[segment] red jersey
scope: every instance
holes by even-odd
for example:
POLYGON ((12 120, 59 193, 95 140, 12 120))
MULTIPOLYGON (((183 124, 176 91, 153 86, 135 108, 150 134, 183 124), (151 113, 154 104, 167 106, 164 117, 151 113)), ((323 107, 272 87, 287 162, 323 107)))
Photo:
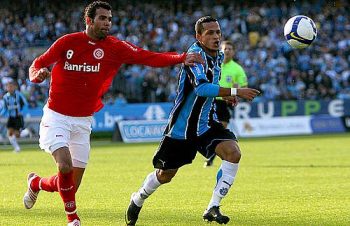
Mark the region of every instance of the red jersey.
MULTIPOLYGON (((138 64, 156 67, 163 67, 178 64, 183 62, 186 56, 185 54, 179 54, 170 52, 166 53, 158 53, 145 50, 125 41, 121 41, 113 36, 108 36, 102 40, 94 40, 87 36, 86 32, 79 32, 68 34, 60 38, 42 55, 35 59, 29 70, 30 78, 35 78, 35 74, 41 69, 54 64, 51 73, 51 82, 48 101, 48 107, 57 112, 69 116, 83 117, 92 115, 103 107, 102 96, 109 88, 114 77, 122 64, 138 64)), ((35 79, 31 79, 36 83, 35 79)))

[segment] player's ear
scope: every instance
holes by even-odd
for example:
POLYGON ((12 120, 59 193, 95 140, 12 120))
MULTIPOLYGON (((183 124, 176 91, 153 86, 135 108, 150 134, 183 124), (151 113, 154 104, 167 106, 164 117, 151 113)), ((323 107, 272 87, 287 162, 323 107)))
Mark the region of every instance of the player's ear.
POLYGON ((196 34, 196 39, 199 41, 201 41, 201 35, 197 33, 196 34))
POLYGON ((90 17, 86 17, 86 23, 87 25, 91 25, 92 23, 92 19, 90 17))

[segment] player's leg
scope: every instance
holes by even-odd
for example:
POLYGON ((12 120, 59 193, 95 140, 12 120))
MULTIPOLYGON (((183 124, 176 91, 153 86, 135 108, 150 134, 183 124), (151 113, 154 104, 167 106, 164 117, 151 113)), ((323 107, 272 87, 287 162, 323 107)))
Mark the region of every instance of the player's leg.
POLYGON ((179 168, 184 165, 191 163, 195 156, 196 152, 195 148, 193 148, 193 143, 179 140, 172 139, 168 137, 164 137, 161 142, 159 147, 153 159, 153 164, 156 170, 149 174, 144 181, 140 189, 136 192, 132 194, 130 203, 125 215, 125 220, 127 225, 135 225, 139 214, 143 204, 146 199, 160 186, 165 183, 169 183, 176 174, 179 168))
POLYGON ((221 165, 217 173, 217 178, 216 185, 212 194, 212 197, 210 201, 208 206, 203 215, 203 219, 209 221, 215 221, 219 223, 225 223, 225 224, 229 221, 229 217, 225 216, 220 212, 219 208, 221 200, 226 196, 228 192, 234 181, 238 168, 238 164, 241 157, 240 150, 236 141, 235 135, 231 132, 225 129, 221 126, 215 126, 206 134, 200 138, 202 147, 210 150, 214 149, 216 153, 222 160, 221 165))
POLYGON ((204 168, 209 167, 211 167, 213 165, 215 157, 216 157, 216 154, 213 155, 205 161, 204 165, 203 166, 204 168))
POLYGON ((78 190, 80 186, 85 170, 85 168, 74 167, 73 165, 73 177, 74 183, 76 187, 76 190, 78 190))
MULTIPOLYGON (((43 190, 49 192, 58 192, 58 185, 57 181, 58 177, 57 174, 51 176, 46 178, 42 177, 42 178, 37 175, 34 173, 30 173, 28 176, 28 181, 30 180, 31 187, 33 191, 38 191, 43 190)), ((73 167, 73 180, 76 187, 76 190, 78 190, 85 170, 86 169, 82 168, 73 167)))
MULTIPOLYGON (((38 194, 40 190, 51 192, 59 192, 62 199, 65 204, 65 209, 67 216, 68 220, 71 224, 75 221, 79 221, 76 223, 80 223, 80 219, 78 217, 76 213, 75 194, 81 182, 85 169, 86 168, 81 168, 68 166, 64 163, 68 160, 63 158, 69 157, 67 154, 61 155, 59 153, 62 149, 66 149, 68 148, 63 148, 59 150, 54 152, 55 160, 57 159, 57 165, 59 170, 58 174, 52 176, 47 178, 41 178, 33 173, 29 174, 28 179, 29 188, 31 191, 26 192, 31 196, 25 203, 26 208, 31 208, 35 203, 38 194), (69 167, 68 171, 66 167, 69 167)), ((64 152, 67 153, 67 151, 64 152)))
POLYGON ((26 137, 30 137, 32 136, 32 132, 28 128, 24 128, 24 122, 23 115, 22 117, 21 115, 17 117, 18 133, 17 138, 21 137, 22 138, 26 137))
MULTIPOLYGON (((230 118, 230 114, 228 105, 227 105, 226 101, 222 100, 215 100, 216 108, 216 112, 218 119, 224 127, 225 128, 227 128, 230 118)), ((206 168, 207 167, 209 167, 213 165, 216 154, 212 155, 205 161, 203 166, 206 168)))
POLYGON ((136 192, 132 194, 131 198, 130 203, 126 212, 125 217, 126 224, 129 226, 135 225, 144 202, 149 196, 155 192, 157 188, 161 186, 162 184, 169 183, 174 176, 176 175, 177 169, 163 170, 159 169, 152 172, 147 176, 142 185, 140 189, 136 192))
POLYGON ((69 222, 71 222, 75 220, 79 220, 77 213, 76 204, 75 199, 76 187, 73 176, 73 166, 70 151, 67 147, 63 147, 53 152, 53 156, 56 162, 58 169, 57 179, 57 183, 58 191, 63 201, 66 214, 69 222))
POLYGON ((226 196, 234 181, 238 170, 238 164, 241 156, 238 145, 237 145, 236 141, 225 141, 217 145, 216 150, 217 155, 222 159, 221 165, 217 173, 217 180, 216 185, 212 194, 212 196, 207 208, 203 215, 204 220, 211 221, 215 221, 221 224, 223 223, 225 224, 229 221, 229 217, 222 214, 219 209, 221 200, 226 196))
POLYGON ((37 196, 40 190, 51 192, 59 192, 61 197, 64 202, 68 220, 71 221, 78 218, 76 214, 75 196, 76 188, 74 181, 73 174, 74 174, 70 152, 68 147, 60 147, 55 150, 52 154, 55 160, 58 170, 57 174, 47 178, 42 178, 34 173, 28 174, 28 190, 24 197, 24 204, 27 209, 32 208, 36 201, 37 196))
POLYGON ((212 199, 208 207, 214 206, 218 206, 221 200, 227 193, 234 181, 235 177, 237 173, 239 161, 240 161, 241 155, 238 145, 236 141, 223 141, 217 145, 216 150, 217 155, 222 159, 222 163, 218 171, 217 176, 217 184, 214 191, 212 199))
POLYGON ((20 138, 20 131, 24 126, 23 116, 19 116, 14 118, 13 119, 13 133, 12 138, 13 140, 16 145, 15 150, 15 152, 19 152, 20 151, 20 147, 17 141, 17 138, 20 138))
POLYGON ((80 225, 80 220, 77 216, 76 211, 75 198, 75 194, 80 185, 88 162, 90 151, 90 139, 91 129, 92 117, 76 118, 71 117, 70 121, 73 126, 73 128, 70 134, 69 144, 69 148, 71 159, 72 167, 71 176, 71 180, 74 186, 74 193, 70 194, 70 196, 63 197, 60 190, 61 196, 65 204, 65 208, 68 219, 68 226, 73 225, 80 225), (72 198, 67 200, 69 204, 75 204, 71 206, 72 208, 67 207, 67 203, 64 198, 72 198), (74 194, 74 200, 72 199, 74 194))
POLYGON ((29 128, 24 128, 24 129, 20 131, 19 136, 19 137, 23 138, 27 137, 31 137, 32 135, 32 130, 31 132, 29 128))
MULTIPOLYGON (((83 176, 88 159, 90 149, 91 117, 79 118, 77 122, 72 119, 54 112, 47 108, 44 108, 44 115, 40 127, 40 147, 53 155, 59 170, 58 174, 47 178, 41 178, 34 174, 30 174, 32 178, 29 184, 28 191, 33 191, 37 194, 41 190, 49 191, 50 192, 59 191, 63 201, 64 201, 69 225, 74 222, 80 224, 79 218, 77 216, 76 212, 75 195, 76 191, 79 186, 83 176), (74 122, 74 126, 70 125, 74 122)), ((26 195, 24 201, 27 209, 26 201, 26 195)))
POLYGON ((132 197, 132 201, 138 206, 141 207, 146 199, 153 193, 155 192, 155 191, 160 185, 165 184, 170 182, 172 178, 176 175, 178 169, 171 169, 167 170, 157 169, 156 170, 150 173, 146 178, 143 183, 141 188, 135 193, 134 193, 132 197))
POLYGON ((8 128, 7 131, 8 132, 7 135, 9 139, 10 143, 14 149, 14 152, 19 152, 21 151, 21 147, 19 145, 17 141, 17 135, 16 130, 12 128, 8 128))
POLYGON ((20 131, 17 129, 15 129, 14 132, 14 134, 16 138, 20 138, 20 131))
MULTIPOLYGON (((41 149, 52 155, 56 151, 63 148, 67 150, 70 133, 69 126, 65 122, 63 116, 56 113, 44 106, 44 113, 40 125, 39 136, 40 134, 39 144, 41 149)), ((30 173, 27 178, 28 186, 27 192, 25 194, 23 200, 25 208, 29 209, 33 207, 35 203, 40 190, 43 190, 49 192, 58 192, 58 174, 45 178, 40 177, 34 173, 30 173)))
POLYGON ((10 143, 13 147, 14 148, 14 152, 18 153, 19 151, 20 153, 20 147, 17 141, 16 131, 15 128, 14 123, 15 125, 15 119, 10 117, 7 124, 7 135, 10 143))

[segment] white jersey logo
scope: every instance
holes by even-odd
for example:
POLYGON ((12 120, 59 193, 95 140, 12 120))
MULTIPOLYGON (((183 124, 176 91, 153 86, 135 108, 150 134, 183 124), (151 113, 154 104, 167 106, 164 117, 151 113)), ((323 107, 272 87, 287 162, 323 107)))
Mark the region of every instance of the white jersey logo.
POLYGON ((70 63, 66 61, 64 67, 64 69, 69 71, 86 72, 99 72, 100 70, 100 63, 99 63, 96 65, 90 65, 84 62, 83 64, 70 64, 70 63))
POLYGON ((136 52, 138 51, 137 48, 134 47, 127 42, 123 41, 122 41, 125 45, 133 51, 136 52))
POLYGON ((93 55, 96 59, 102 59, 104 56, 104 51, 100 48, 98 48, 94 50, 93 55))
POLYGON ((71 59, 73 57, 74 51, 72 50, 68 50, 66 54, 67 59, 71 59))

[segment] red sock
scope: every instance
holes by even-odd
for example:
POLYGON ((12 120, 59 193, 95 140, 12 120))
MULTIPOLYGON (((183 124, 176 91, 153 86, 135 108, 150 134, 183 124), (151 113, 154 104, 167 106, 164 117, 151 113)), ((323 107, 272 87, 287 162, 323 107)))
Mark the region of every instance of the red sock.
POLYGON ((65 209, 67 215, 68 221, 69 222, 73 221, 75 219, 79 219, 79 218, 76 213, 76 207, 75 196, 76 190, 73 179, 73 171, 69 171, 71 172, 64 174, 60 172, 58 174, 58 183, 59 193, 64 203, 65 209))
POLYGON ((34 178, 31 182, 30 186, 32 190, 32 191, 36 192, 40 190, 39 185, 40 179, 42 179, 38 176, 39 177, 34 178))
POLYGON ((59 176, 55 175, 48 178, 41 178, 41 182, 39 183, 42 190, 50 192, 58 192, 58 177, 59 176))

